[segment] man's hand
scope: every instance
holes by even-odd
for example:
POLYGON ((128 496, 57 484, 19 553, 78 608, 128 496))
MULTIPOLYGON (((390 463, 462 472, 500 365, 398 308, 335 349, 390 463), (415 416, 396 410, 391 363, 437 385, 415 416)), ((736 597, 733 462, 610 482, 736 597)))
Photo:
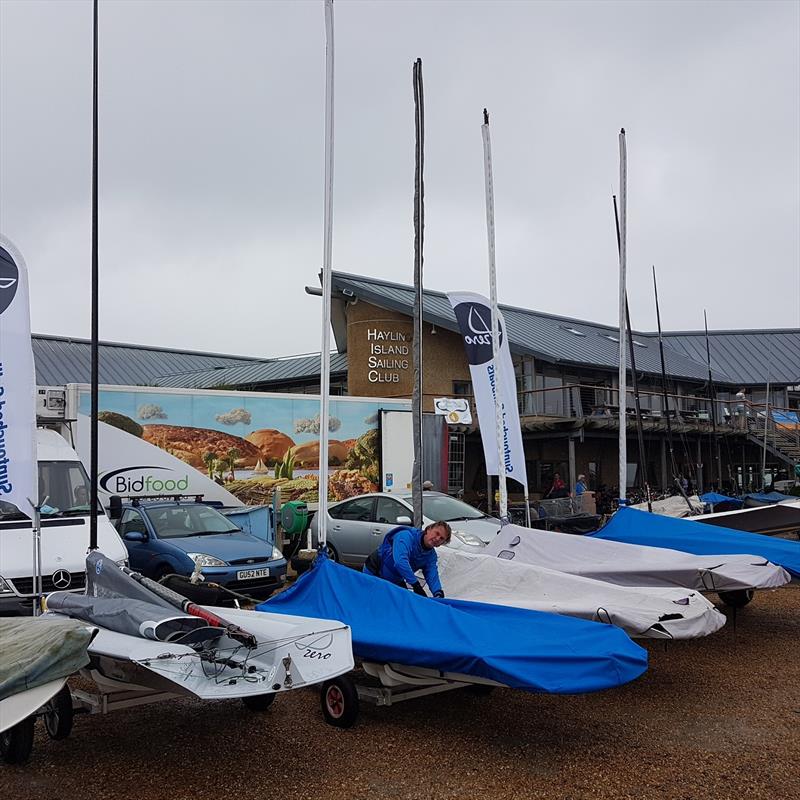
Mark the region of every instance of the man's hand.
POLYGON ((436 598, 442 599, 446 596, 445 595, 442 589, 438 590, 433 593, 433 597, 436 598))
POLYGON ((424 597, 428 597, 426 593, 419 581, 418 581, 411 585, 412 590, 413 589, 414 593, 424 597))

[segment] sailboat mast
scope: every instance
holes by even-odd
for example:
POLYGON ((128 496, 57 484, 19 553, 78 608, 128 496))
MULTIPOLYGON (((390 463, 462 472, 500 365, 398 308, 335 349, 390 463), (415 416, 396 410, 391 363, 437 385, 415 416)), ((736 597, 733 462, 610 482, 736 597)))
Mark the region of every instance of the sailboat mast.
POLYGON ((655 303, 656 310, 661 372, 662 394, 666 424, 670 464, 673 477, 673 482, 688 505, 693 514, 694 510, 689 501, 676 473, 671 422, 669 410, 669 400, 667 392, 666 370, 660 314, 655 266, 652 267, 653 276, 655 303))
POLYGON ((713 444, 712 463, 715 457, 716 463, 716 473, 718 482, 721 484, 722 480, 722 474, 720 450, 716 427, 716 394, 712 376, 710 352, 710 344, 709 340, 706 310, 704 308, 704 322, 707 359, 708 379, 709 395, 711 406, 712 440, 713 444))
POLYGON ((91 213, 92 217, 91 242, 91 347, 90 404, 90 533, 89 550, 96 550, 98 546, 98 428, 99 398, 99 271, 98 238, 98 0, 93 1, 93 68, 92 123, 92 180, 91 213))
POLYGON ((326 56, 325 133, 324 219, 324 234, 322 284, 323 303, 321 349, 320 392, 319 488, 318 539, 320 549, 324 549, 327 541, 328 473, 329 425, 331 284, 332 240, 334 126, 334 35, 333 0, 325 0, 326 56))
POLYGON ((415 293, 413 350, 414 382, 412 401, 413 417, 414 458, 412 476, 413 525, 421 529, 423 523, 422 502, 423 464, 422 406, 423 400, 422 338, 423 334, 423 254, 424 232, 424 98, 421 59, 417 59, 413 68, 413 84, 415 107, 415 171, 414 220, 415 239, 414 244, 414 289, 415 293))
POLYGON ((768 424, 770 413, 770 392, 771 372, 772 350, 770 342, 769 350, 765 404, 764 432, 763 441, 761 478, 762 490, 766 489, 765 484, 766 459, 767 451, 768 424))
POLYGON ((620 197, 620 232, 618 249, 619 261, 619 361, 618 384, 619 426, 619 481, 618 506, 626 505, 627 469, 627 430, 626 407, 627 403, 626 380, 626 327, 625 308, 626 286, 626 261, 627 257, 626 244, 627 172, 627 160, 625 130, 622 128, 619 135, 620 197))
POLYGON ((504 521, 508 520, 508 503, 504 449, 502 408, 498 396, 499 387, 503 385, 499 374, 500 366, 500 326, 497 299, 495 248, 494 208, 491 145, 488 110, 484 109, 484 122, 481 128, 484 153, 486 210, 488 248, 490 300, 492 335, 492 352, 495 374, 494 379, 495 428, 498 459, 499 506, 500 519, 504 521))
MULTIPOLYGON (((628 340, 629 344, 628 351, 630 358, 632 380, 636 418, 637 437, 641 472, 649 512, 652 513, 652 495, 648 477, 646 457, 644 444, 643 427, 638 379, 636 369, 633 335, 631 333, 628 340)), ((613 200, 618 250, 620 245, 620 239, 619 218, 617 208, 617 200, 615 195, 612 195, 613 200)), ((626 323, 629 333, 631 329, 629 306, 626 291, 625 306, 626 323)))

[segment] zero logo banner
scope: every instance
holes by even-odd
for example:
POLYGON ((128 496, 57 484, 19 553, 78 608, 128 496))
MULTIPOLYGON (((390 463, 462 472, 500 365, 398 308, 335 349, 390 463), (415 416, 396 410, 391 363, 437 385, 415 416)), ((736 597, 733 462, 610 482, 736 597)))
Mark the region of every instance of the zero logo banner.
POLYGON ((482 295, 464 292, 452 292, 447 295, 455 314, 462 337, 469 366, 488 475, 499 475, 501 462, 506 476, 523 485, 527 485, 526 469, 518 409, 515 374, 502 314, 499 315, 498 365, 493 360, 491 307, 488 300, 482 295), (495 403, 500 407, 502 419, 501 447, 497 445, 495 403))
POLYGON ((16 264, 6 249, 0 246, 0 316, 9 307, 15 296, 19 285, 19 271, 16 264))

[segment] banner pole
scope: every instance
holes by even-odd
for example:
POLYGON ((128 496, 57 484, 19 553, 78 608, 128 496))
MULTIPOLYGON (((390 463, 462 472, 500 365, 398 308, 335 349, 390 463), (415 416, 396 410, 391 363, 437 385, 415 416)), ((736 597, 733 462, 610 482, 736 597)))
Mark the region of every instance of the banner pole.
POLYGON ((333 185, 334 122, 334 31, 333 0, 325 0, 326 59, 325 127, 324 234, 322 281, 323 305, 321 346, 320 401, 318 544, 321 550, 326 549, 327 537, 329 422, 330 373, 330 343, 332 243, 333 185))
POLYGON ((502 402, 498 395, 498 387, 502 385, 501 366, 499 355, 500 347, 500 323, 497 296, 495 253, 495 233, 491 145, 488 110, 483 109, 484 122, 481 128, 484 154, 486 212, 488 247, 490 298, 491 320, 491 333, 494 374, 495 431, 498 456, 499 503, 501 524, 508 524, 508 503, 504 449, 503 412, 502 402))

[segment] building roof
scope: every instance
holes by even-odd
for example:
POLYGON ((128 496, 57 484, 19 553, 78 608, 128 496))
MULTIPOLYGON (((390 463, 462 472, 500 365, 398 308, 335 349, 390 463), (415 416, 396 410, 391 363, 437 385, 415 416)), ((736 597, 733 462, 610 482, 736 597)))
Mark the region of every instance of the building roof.
MULTIPOLYGON (((110 342, 99 342, 99 380, 100 384, 178 388, 212 388, 224 386, 291 383, 320 377, 320 357, 318 353, 286 358, 267 359, 171 349, 110 342)), ((37 384, 41 386, 56 386, 71 383, 90 383, 91 349, 89 340, 34 334, 32 340, 37 384)), ((347 354, 333 354, 331 361, 331 375, 338 375, 347 372, 347 354)))
MULTIPOLYGON (((158 385, 159 380, 189 372, 245 364, 258 360, 246 357, 206 353, 110 342, 99 342, 99 383, 113 385, 158 385)), ((91 378, 91 347, 90 340, 34 334, 32 339, 37 385, 62 385, 68 383, 89 383, 91 378)))
MULTIPOLYGON (((218 366, 211 369, 190 373, 182 373, 157 380, 157 385, 161 387, 208 389, 236 386, 241 387, 265 384, 275 385, 280 384, 286 385, 314 379, 319 381, 320 369, 320 353, 279 359, 261 360, 243 365, 227 367, 218 366)), ((347 375, 347 353, 333 353, 331 356, 330 369, 331 376, 347 375)))
MULTIPOLYGON (((590 367, 615 371, 618 367, 618 328, 597 323, 506 305, 500 305, 508 329, 509 343, 512 352, 529 355, 543 361, 565 366, 590 367)), ((771 382, 778 384, 796 384, 800 375, 800 329, 709 332, 713 380, 725 384, 762 384, 767 382, 767 352, 771 349, 774 355, 771 371, 771 382)), ((335 271, 332 277, 332 291, 344 299, 357 297, 375 305, 409 315, 413 314, 414 287, 335 271)), ((672 377, 706 382, 708 374, 705 351, 705 333, 678 332, 663 334, 666 371, 672 377)), ((425 320, 445 329, 458 332, 455 316, 445 293, 425 289, 423 296, 423 312, 425 320)), ((661 369, 657 333, 634 331, 636 371, 660 375, 661 369)), ((336 332, 340 347, 346 339, 343 330, 336 332)))

